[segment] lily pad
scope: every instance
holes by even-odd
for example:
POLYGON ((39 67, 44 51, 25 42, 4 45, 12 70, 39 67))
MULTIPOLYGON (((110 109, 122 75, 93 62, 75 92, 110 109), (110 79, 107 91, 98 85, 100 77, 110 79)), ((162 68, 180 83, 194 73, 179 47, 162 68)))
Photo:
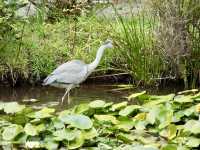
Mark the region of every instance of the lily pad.
POLYGON ((37 119, 48 118, 52 117, 53 115, 51 114, 55 112, 55 109, 51 108, 48 108, 46 107, 41 110, 36 112, 33 112, 29 114, 27 114, 28 117, 37 119))
POLYGON ((111 115, 94 115, 94 119, 95 117, 98 121, 103 122, 110 122, 114 124, 118 124, 116 123, 120 122, 116 119, 117 118, 111 115))
POLYGON ((112 111, 119 110, 127 106, 128 102, 126 101, 112 105, 111 109, 112 111))
POLYGON ((50 150, 54 150, 58 149, 59 143, 55 141, 50 140, 48 141, 43 144, 46 149, 50 150))
POLYGON ((35 103, 40 101, 37 99, 25 99, 21 101, 28 103, 30 103, 28 102, 35 103))
POLYGON ((4 111, 5 113, 9 113, 13 114, 21 111, 25 108, 25 105, 20 105, 16 102, 10 102, 8 103, 4 103, 4 111))
POLYGON ((177 132, 177 128, 176 125, 172 124, 168 126, 166 130, 165 128, 162 132, 161 130, 160 135, 163 137, 169 138, 167 139, 171 140, 176 137, 177 132))
POLYGON ((192 96, 188 95, 187 96, 183 95, 179 95, 174 97, 174 101, 180 103, 190 103, 194 101, 192 98, 192 96))
POLYGON ((133 134, 119 133, 117 136, 118 139, 122 140, 127 143, 130 143, 134 141, 135 140, 137 140, 137 137, 132 135, 133 134))
POLYGON ((120 109, 119 115, 122 116, 128 116, 129 115, 136 110, 138 110, 142 108, 141 106, 137 105, 130 105, 125 108, 121 110, 120 109))
POLYGON ((34 136, 38 134, 37 129, 36 131, 36 127, 29 123, 27 123, 24 128, 25 133, 28 135, 34 136))
POLYGON ((150 107, 154 106, 168 102, 172 101, 175 95, 176 94, 168 94, 170 95, 162 96, 157 96, 153 95, 155 96, 150 96, 149 100, 150 98, 150 101, 142 105, 145 107, 146 107, 150 108, 148 107, 152 108, 150 107))
POLYGON ((28 141, 25 143, 25 147, 29 149, 41 148, 41 143, 38 141, 28 141))
POLYGON ((67 115, 59 117, 60 120, 66 124, 69 124, 74 127, 81 129, 88 129, 92 128, 93 124, 93 123, 90 119, 90 118, 84 115, 81 115, 74 114, 70 115, 67 115))
POLYGON ((179 96, 181 94, 185 94, 198 92, 198 89, 190 89, 192 90, 187 90, 178 92, 179 96))
POLYGON ((142 95, 146 93, 146 91, 141 91, 143 92, 135 93, 134 93, 127 97, 129 101, 132 99, 142 95))
POLYGON ((77 131, 77 135, 75 139, 75 140, 72 141, 68 143, 66 143, 68 149, 76 149, 81 147, 84 143, 84 137, 81 132, 82 131, 77 131))
POLYGON ((53 135, 56 137, 54 139, 57 141, 63 141, 64 140, 71 141, 75 139, 77 135, 77 132, 72 130, 66 129, 60 129, 62 130, 58 130, 53 133, 53 135))
POLYGON ((9 126, 4 128, 2 135, 2 138, 5 140, 9 140, 7 141, 12 140, 20 133, 23 132, 23 127, 19 125, 13 124, 9 126))
POLYGON ((106 104, 105 101, 100 100, 96 100, 91 102, 90 101, 89 105, 91 108, 100 109, 98 108, 103 108, 105 105, 106 104))
POLYGON ((163 150, 177 150, 177 146, 173 144, 168 144, 164 146, 160 149, 163 150))
POLYGON ((190 147, 191 148, 199 147, 200 143, 200 139, 195 137, 188 137, 187 140, 189 141, 186 142, 186 146, 190 147))
POLYGON ((188 120, 184 126, 184 130, 187 131, 188 131, 194 134, 199 134, 200 132, 200 121, 193 120, 189 120, 189 122, 188 120))
POLYGON ((97 130, 94 128, 92 128, 88 130, 84 130, 83 129, 82 134, 84 138, 85 139, 90 140, 88 139, 93 139, 93 138, 98 136, 97 130))
POLYGON ((75 106, 73 112, 74 110, 74 113, 78 114, 82 114, 88 111, 89 109, 89 105, 87 104, 78 104, 80 105, 75 106))
POLYGON ((117 128, 123 130, 127 132, 133 128, 135 124, 135 123, 132 119, 128 118, 121 118, 123 119, 119 119, 119 121, 117 125, 116 126, 117 128))

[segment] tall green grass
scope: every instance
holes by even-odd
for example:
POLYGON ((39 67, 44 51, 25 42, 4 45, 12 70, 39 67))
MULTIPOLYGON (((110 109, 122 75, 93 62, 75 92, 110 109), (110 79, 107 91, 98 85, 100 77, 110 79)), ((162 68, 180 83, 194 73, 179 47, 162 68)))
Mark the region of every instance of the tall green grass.
POLYGON ((59 65, 71 59, 81 59, 88 63, 92 61, 96 55, 96 51, 101 43, 108 38, 113 38, 115 48, 106 52, 99 66, 94 74, 104 74, 109 72, 114 73, 127 73, 131 75, 136 84, 154 84, 164 79, 179 79, 184 80, 186 86, 195 86, 200 79, 200 68, 199 19, 199 2, 186 0, 180 1, 167 1, 151 0, 153 6, 141 10, 135 11, 130 13, 129 17, 122 17, 114 7, 116 14, 116 19, 112 18, 111 19, 97 18, 94 13, 86 16, 77 16, 63 17, 55 19, 53 23, 49 20, 45 20, 43 8, 36 16, 20 21, 15 20, 15 23, 11 25, 15 32, 6 31, 0 45, 0 71, 1 79, 8 79, 15 83, 19 78, 32 82, 40 81, 59 65), (178 52, 187 51, 186 55, 178 52))
POLYGON ((117 44, 118 55, 115 63, 117 68, 123 68, 124 71, 132 75, 133 79, 139 84, 150 84, 156 81, 161 77, 164 70, 165 66, 162 59, 161 54, 156 48, 154 33, 155 29, 158 25, 158 21, 151 15, 147 12, 143 11, 139 12, 133 12, 130 10, 129 18, 119 15, 116 9, 115 11, 117 16, 117 24, 111 26, 115 33, 116 42, 117 40, 116 46, 117 44))
MULTIPOLYGON (((4 47, 1 47, 0 56, 1 57, 0 72, 2 79, 9 79, 10 81, 15 83, 19 78, 24 79, 28 81, 33 82, 39 81, 45 77, 59 65, 69 60, 74 59, 80 59, 89 64, 96 56, 96 51, 99 47, 102 42, 108 38, 110 33, 108 32, 110 27, 106 25, 106 22, 100 21, 94 16, 87 17, 85 16, 77 17, 77 19, 71 18, 65 18, 57 22, 51 23, 44 21, 42 14, 39 14, 33 18, 29 18, 25 24, 24 28, 23 28, 24 24, 18 23, 18 30, 22 31, 22 27, 24 32, 23 36, 19 42, 13 41, 9 35, 8 38, 9 38, 4 47), (21 43, 20 50, 19 52, 19 46, 21 43)), ((106 56, 100 65, 100 69, 104 72, 106 67, 110 61, 110 52, 106 52, 106 56)))
POLYGON ((199 60, 200 52, 199 38, 200 30, 199 28, 200 24, 200 1, 192 0, 170 0, 172 1, 165 0, 161 1, 157 0, 152 0, 152 7, 157 14, 160 21, 159 30, 157 40, 157 42, 160 48, 160 51, 164 51, 166 54, 165 59, 171 62, 171 68, 174 73, 174 76, 178 79, 183 79, 186 87, 195 87, 200 80, 199 74, 200 70, 200 64, 199 66, 200 58, 199 60))

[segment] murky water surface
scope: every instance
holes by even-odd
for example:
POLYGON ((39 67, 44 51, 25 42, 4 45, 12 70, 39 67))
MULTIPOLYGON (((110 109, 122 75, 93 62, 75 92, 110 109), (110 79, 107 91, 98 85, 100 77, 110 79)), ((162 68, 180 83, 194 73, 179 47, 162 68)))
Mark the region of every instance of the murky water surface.
MULTIPOLYGON (((128 100, 125 97, 134 92, 142 91, 137 89, 126 90, 126 91, 122 90, 122 91, 114 90, 112 90, 116 88, 116 86, 106 85, 82 85, 78 88, 73 89, 70 93, 70 104, 67 103, 67 98, 65 101, 62 105, 59 103, 65 91, 66 90, 52 87, 38 87, 24 86, 16 88, 7 87, 3 86, 0 86, 0 101, 5 101, 7 102, 12 101, 16 101, 22 104, 32 105, 33 106, 38 108, 46 106, 50 107, 54 107, 58 109, 63 109, 71 107, 77 104, 78 104, 95 100, 103 100, 108 101, 119 102, 124 100, 128 100), (35 99, 40 100, 37 102, 28 102, 26 101, 31 99, 35 99)), ((149 93, 154 94, 162 93, 163 94, 172 93, 177 91, 176 89, 160 90, 153 89, 155 90, 150 90, 149 93)))

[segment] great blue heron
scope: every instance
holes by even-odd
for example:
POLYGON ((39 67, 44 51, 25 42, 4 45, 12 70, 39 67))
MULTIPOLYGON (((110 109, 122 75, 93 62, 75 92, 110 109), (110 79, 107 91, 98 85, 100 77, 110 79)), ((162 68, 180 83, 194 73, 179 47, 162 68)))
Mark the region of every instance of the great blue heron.
POLYGON ((86 64, 82 61, 78 60, 75 60, 69 61, 59 66, 49 75, 44 80, 43 85, 50 85, 56 87, 65 88, 66 90, 66 91, 62 98, 62 103, 67 93, 68 95, 68 101, 69 99, 69 91, 73 88, 77 86, 85 80, 94 70, 98 65, 102 57, 103 53, 106 48, 111 48, 113 47, 112 42, 111 40, 106 40, 100 47, 97 52, 95 60, 91 63, 90 64, 86 64))

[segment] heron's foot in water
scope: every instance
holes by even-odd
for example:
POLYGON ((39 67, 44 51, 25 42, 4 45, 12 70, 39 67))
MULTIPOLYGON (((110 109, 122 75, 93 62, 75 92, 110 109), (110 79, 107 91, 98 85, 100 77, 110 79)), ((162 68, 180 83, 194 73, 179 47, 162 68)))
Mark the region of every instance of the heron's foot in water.
POLYGON ((61 104, 63 104, 65 97, 64 95, 61 100, 61 104))
MULTIPOLYGON (((71 100, 70 101, 69 91, 67 94, 67 103, 70 104, 71 100)), ((66 96, 66 94, 62 97, 61 102, 62 105, 66 96)))

